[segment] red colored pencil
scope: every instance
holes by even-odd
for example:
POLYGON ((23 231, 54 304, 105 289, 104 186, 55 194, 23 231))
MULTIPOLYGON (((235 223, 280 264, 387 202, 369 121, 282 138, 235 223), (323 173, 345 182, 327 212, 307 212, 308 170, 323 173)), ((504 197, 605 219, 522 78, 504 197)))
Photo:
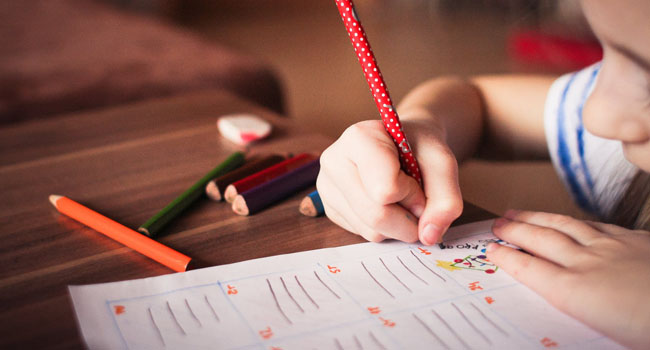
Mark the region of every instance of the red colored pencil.
POLYGON ((314 155, 306 153, 303 153, 274 165, 254 174, 250 175, 227 186, 224 195, 227 202, 231 203, 235 200, 236 196, 257 186, 284 174, 294 169, 311 160, 315 159, 314 155))
POLYGON ((419 167, 404 133, 398 116, 389 94, 364 30, 351 0, 335 0, 342 19, 344 23, 353 46, 357 55, 366 79, 371 91, 385 128, 392 138, 396 146, 398 147, 402 169, 414 178, 421 184, 421 176, 419 167))
POLYGON ((284 174, 251 189, 240 194, 236 197, 232 204, 232 208, 234 212, 240 215, 252 215, 277 202, 311 185, 315 184, 320 167, 319 159, 315 159, 284 174))
POLYGON ((266 156, 250 159, 247 163, 236 169, 208 182, 205 188, 205 191, 208 197, 216 201, 220 201, 224 199, 224 193, 227 186, 237 181, 283 161, 286 159, 286 156, 279 154, 274 154, 266 156))

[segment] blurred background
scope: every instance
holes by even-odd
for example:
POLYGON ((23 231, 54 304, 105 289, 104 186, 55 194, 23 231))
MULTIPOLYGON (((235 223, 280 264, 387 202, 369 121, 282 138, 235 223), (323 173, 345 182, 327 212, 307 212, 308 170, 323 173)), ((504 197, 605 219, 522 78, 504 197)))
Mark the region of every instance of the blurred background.
MULTIPOLYGON (((281 112, 308 128, 335 138, 348 126, 358 121, 377 118, 375 107, 351 47, 333 0, 56 0, 46 1, 26 0, 20 5, 0 4, 0 15, 5 19, 0 31, 0 83, 0 112, 12 103, 9 99, 29 93, 30 85, 21 85, 25 75, 36 80, 49 56, 58 56, 59 62, 67 62, 66 56, 54 49, 40 55, 35 45, 15 42, 32 40, 50 29, 39 26, 54 13, 58 17, 49 24, 61 27, 70 19, 65 12, 73 9, 76 17, 93 18, 105 8, 114 11, 112 17, 98 17, 103 29, 119 16, 128 16, 131 22, 143 17, 145 22, 161 23, 168 29, 199 38, 201 44, 233 50, 268 66, 277 78, 283 98, 281 112), (38 60, 39 64, 28 66, 16 62, 28 58, 38 60), (39 18, 26 26, 23 18, 39 18), (101 8, 87 3, 102 2, 101 8), (52 9, 70 7, 60 13, 52 9)), ((484 74, 515 73, 559 75, 587 65, 599 59, 599 49, 583 18, 576 0, 356 0, 355 4, 394 100, 398 101, 418 83, 442 75, 474 76, 484 74)), ((571 202, 548 162, 489 163, 481 161, 469 161, 461 167, 461 185, 465 199, 500 214, 508 208, 530 209, 584 216, 571 202)), ((129 31, 126 24, 119 26, 124 43, 144 30, 129 31)), ((177 60, 175 65, 190 65, 202 55, 199 51, 188 59, 177 60)), ((171 44, 167 49, 180 55, 186 46, 171 44)), ((127 75, 131 79, 137 79, 138 66, 133 66, 127 75)), ((56 71, 56 60, 52 59, 48 69, 56 71)), ((87 37, 75 35, 76 43, 87 37)), ((153 62, 160 53, 152 50, 153 62)), ((74 70, 76 66, 67 66, 67 71, 74 70)), ((95 40, 94 47, 103 45, 95 40)), ((53 45, 51 37, 46 43, 53 45)))

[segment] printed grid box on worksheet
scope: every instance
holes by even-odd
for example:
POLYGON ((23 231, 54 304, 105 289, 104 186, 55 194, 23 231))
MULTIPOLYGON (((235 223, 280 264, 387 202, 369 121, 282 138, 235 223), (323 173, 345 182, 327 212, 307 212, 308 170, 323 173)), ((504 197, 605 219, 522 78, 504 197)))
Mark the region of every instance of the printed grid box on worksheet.
POLYGON ((235 269, 237 264, 200 270, 200 278, 179 284, 174 277, 182 274, 93 286, 70 287, 81 328, 89 346, 141 349, 179 348, 286 349, 316 348, 321 349, 424 349, 585 348, 620 348, 615 343, 558 311, 490 262, 484 254, 486 243, 497 240, 489 230, 489 222, 481 222, 453 229, 443 246, 428 247, 397 242, 340 247, 248 261, 243 269, 235 269), (98 320, 96 313, 102 313, 104 332, 86 332, 83 320, 98 320), (147 284, 163 277, 169 281, 152 288, 147 284), (111 285, 122 284, 120 292, 110 293, 111 285), (84 303, 92 302, 96 311, 84 310, 84 303), (92 287, 104 286, 102 293, 93 293, 92 287), (214 268, 235 273, 210 273, 214 268))

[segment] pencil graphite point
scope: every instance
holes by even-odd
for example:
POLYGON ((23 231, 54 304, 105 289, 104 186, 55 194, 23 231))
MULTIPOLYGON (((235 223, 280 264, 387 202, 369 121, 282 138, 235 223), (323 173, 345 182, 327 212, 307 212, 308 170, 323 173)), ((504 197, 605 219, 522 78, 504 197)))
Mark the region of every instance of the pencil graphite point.
POLYGON ((300 202, 299 210, 303 215, 315 217, 326 214, 324 212, 323 205, 317 190, 304 197, 301 203, 300 202))
POLYGON ((245 216, 249 215, 249 210, 246 204, 246 202, 243 196, 241 195, 237 195, 233 201, 232 205, 232 209, 235 213, 240 215, 245 216))
POLYGON ((215 201, 220 201, 223 199, 220 192, 214 179, 207 184, 205 189, 206 195, 210 198, 215 201))
POLYGON ((57 204, 58 199, 62 198, 64 196, 52 194, 49 197, 49 201, 51 202, 54 207, 56 207, 56 202, 57 204))
POLYGON ((304 215, 313 217, 317 216, 317 212, 313 204, 312 200, 308 197, 304 197, 299 206, 299 211, 304 215))
POLYGON ((237 195, 237 190, 232 184, 227 186, 225 191, 224 194, 225 199, 228 203, 232 203, 237 195))

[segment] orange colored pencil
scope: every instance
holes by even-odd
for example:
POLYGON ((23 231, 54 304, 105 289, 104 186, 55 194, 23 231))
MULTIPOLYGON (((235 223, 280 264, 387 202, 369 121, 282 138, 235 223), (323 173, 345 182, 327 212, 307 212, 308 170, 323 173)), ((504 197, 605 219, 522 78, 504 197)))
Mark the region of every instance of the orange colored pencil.
POLYGON ((178 272, 186 271, 192 259, 191 258, 137 232, 76 202, 66 197, 58 195, 50 195, 49 200, 59 212, 109 237, 178 272))

